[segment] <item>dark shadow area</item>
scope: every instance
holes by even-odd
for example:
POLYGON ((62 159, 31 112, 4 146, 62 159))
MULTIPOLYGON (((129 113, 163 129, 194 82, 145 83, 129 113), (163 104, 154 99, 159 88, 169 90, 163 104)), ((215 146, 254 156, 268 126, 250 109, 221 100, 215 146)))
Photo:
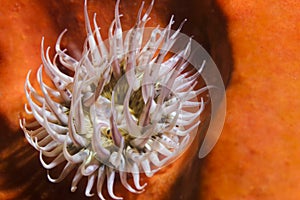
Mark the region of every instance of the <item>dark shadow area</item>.
MULTIPOLYGON (((228 36, 226 19, 215 0, 195 0, 185 1, 175 0, 170 10, 174 12, 176 23, 174 26, 179 25, 185 18, 189 21, 186 22, 182 31, 183 32, 190 36, 194 36, 194 39, 200 43, 209 53, 219 69, 226 88, 229 85, 231 73, 233 69, 233 62, 231 45, 228 36)), ((171 191, 171 198, 167 197, 166 199, 180 200, 201 199, 199 190, 201 184, 200 175, 202 164, 205 159, 200 160, 197 154, 191 161, 184 166, 184 173, 178 178, 171 191)), ((199 151, 201 142, 199 143, 193 143, 190 148, 195 148, 199 151)), ((204 133, 198 133, 196 141, 202 141, 204 133)), ((205 121, 203 121, 204 127, 205 130, 205 121)))
MULTIPOLYGON (((1 199, 35 200, 40 199, 55 199, 59 196, 65 199, 71 199, 71 194, 63 191, 70 191, 70 180, 65 180, 69 183, 61 184, 51 184, 47 178, 47 172, 40 164, 37 151, 31 146, 27 142, 22 131, 15 132, 10 129, 4 117, 0 116, 1 123, 0 126, 0 176, 0 185, 1 199)), ((84 191, 80 191, 77 195, 82 199, 84 195, 84 191)))
MULTIPOLYGON (((52 27, 56 28, 57 38, 66 28, 67 32, 64 35, 61 48, 63 49, 66 48, 68 53, 74 57, 74 58, 79 59, 81 55, 82 48, 85 40, 86 35, 84 23, 84 17, 77 16, 83 14, 83 1, 76 1, 62 0, 60 1, 43 1, 39 2, 45 13, 47 13, 52 22, 52 27)), ((47 38, 45 35, 45 41, 47 38)))
POLYGON ((231 45, 228 37, 227 28, 227 24, 226 19, 221 10, 219 6, 215 0, 193 0, 185 1, 175 0, 173 4, 170 9, 175 16, 176 23, 174 24, 174 28, 179 26, 179 25, 185 18, 187 21, 184 25, 182 32, 188 35, 193 37, 199 44, 203 46, 208 53, 209 53, 219 69, 221 74, 224 81, 225 87, 229 84, 231 74, 233 66, 233 62, 231 45))

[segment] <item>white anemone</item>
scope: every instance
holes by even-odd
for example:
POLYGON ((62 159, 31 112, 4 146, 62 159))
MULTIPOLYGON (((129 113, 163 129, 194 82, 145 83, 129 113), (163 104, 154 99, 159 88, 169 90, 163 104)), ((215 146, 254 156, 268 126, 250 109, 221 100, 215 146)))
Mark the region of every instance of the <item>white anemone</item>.
POLYGON ((75 191, 78 183, 83 177, 87 177, 86 196, 92 196, 92 188, 95 187, 99 198, 103 199, 102 188, 106 179, 107 190, 111 198, 122 199, 114 195, 113 186, 117 174, 123 186, 133 193, 141 193, 147 184, 140 184, 140 172, 150 177, 158 170, 179 156, 187 146, 191 139, 191 133, 200 123, 199 117, 205 107, 202 97, 199 102, 196 97, 207 88, 195 89, 199 74, 196 70, 189 71, 187 59, 190 53, 191 43, 187 43, 184 49, 175 54, 169 51, 177 39, 182 25, 177 31, 170 31, 173 23, 173 16, 165 29, 156 28, 148 29, 144 27, 148 20, 154 1, 142 15, 143 6, 141 6, 135 26, 126 33, 122 32, 119 10, 119 0, 115 8, 115 18, 109 29, 109 37, 107 42, 103 42, 95 16, 93 22, 94 30, 92 30, 87 12, 87 2, 84 11, 86 25, 87 37, 81 59, 77 61, 60 48, 60 43, 65 30, 59 37, 55 47, 56 53, 52 61, 49 56, 49 46, 45 52, 43 39, 41 45, 41 52, 42 64, 37 73, 37 80, 41 91, 36 90, 31 84, 29 71, 25 85, 25 91, 28 102, 25 111, 36 119, 32 122, 26 122, 25 118, 19 122, 29 143, 40 152, 40 160, 45 169, 50 170, 61 164, 65 165, 58 178, 52 178, 48 172, 48 177, 51 182, 58 182, 65 178, 71 171, 76 170, 72 183, 71 191, 75 191), (54 85, 46 84, 43 78, 43 71, 54 85), (134 185, 130 185, 127 181, 127 176, 132 176, 134 185), (53 159, 49 164, 44 161, 45 157, 53 159), (148 36, 144 36, 147 30, 148 36))

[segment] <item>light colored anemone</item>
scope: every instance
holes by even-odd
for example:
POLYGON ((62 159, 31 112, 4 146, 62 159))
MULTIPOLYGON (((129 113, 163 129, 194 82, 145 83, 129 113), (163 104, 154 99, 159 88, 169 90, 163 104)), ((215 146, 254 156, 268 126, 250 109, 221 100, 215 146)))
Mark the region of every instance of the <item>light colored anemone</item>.
POLYGON ((78 183, 83 177, 87 177, 86 196, 92 196, 92 188, 95 187, 99 198, 103 200, 102 189, 106 178, 107 190, 111 198, 122 199, 114 195, 113 188, 116 174, 120 176, 121 184, 131 192, 136 193, 142 192, 147 184, 140 184, 140 172, 150 177, 163 166, 174 160, 184 150, 191 139, 191 133, 200 123, 199 117, 204 108, 203 98, 199 102, 195 97, 207 88, 195 89, 199 73, 187 70, 188 63, 186 60, 190 53, 191 43, 187 44, 179 53, 170 55, 169 51, 176 41, 181 27, 176 31, 172 33, 173 16, 165 29, 153 28, 146 40, 144 34, 146 30, 145 25, 148 20, 154 1, 142 16, 143 4, 140 8, 135 26, 124 35, 121 27, 119 9, 119 0, 115 8, 115 18, 109 29, 109 38, 107 44, 102 40, 95 16, 93 20, 94 32, 91 27, 87 12, 87 1, 84 12, 86 24, 87 37, 81 59, 77 60, 68 55, 60 46, 61 39, 65 31, 59 36, 55 47, 56 53, 52 61, 49 56, 49 47, 44 52, 44 42, 41 43, 41 56, 43 64, 37 72, 37 79, 41 92, 37 91, 30 82, 30 71, 25 82, 25 91, 29 106, 25 106, 26 113, 34 116, 35 121, 28 123, 24 118, 19 122, 29 143, 40 152, 40 160, 42 164, 48 171, 48 179, 52 182, 58 182, 65 178, 72 170, 77 170, 72 182, 71 191, 75 191, 78 183), (49 171, 61 164, 65 165, 58 178, 51 178, 49 171), (43 71, 51 79, 53 86, 47 85, 43 79, 43 71), (64 73, 56 63, 60 63, 70 73, 64 73), (134 185, 130 185, 127 181, 127 176, 132 176, 134 185), (53 158, 49 164, 44 161, 44 157, 53 158))

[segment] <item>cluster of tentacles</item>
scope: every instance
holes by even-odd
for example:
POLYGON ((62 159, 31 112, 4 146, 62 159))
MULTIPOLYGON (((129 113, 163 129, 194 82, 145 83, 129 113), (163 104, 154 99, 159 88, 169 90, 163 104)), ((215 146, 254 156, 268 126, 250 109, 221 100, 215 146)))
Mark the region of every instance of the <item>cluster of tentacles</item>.
POLYGON ((51 182, 58 182, 65 178, 71 171, 77 170, 73 179, 71 191, 75 191, 78 183, 83 177, 87 177, 86 196, 92 196, 92 187, 96 187, 99 198, 103 199, 102 188, 106 179, 107 190, 111 198, 120 199, 113 192, 115 176, 119 175, 122 185, 131 192, 136 193, 142 192, 147 184, 140 184, 140 172, 150 177, 159 169, 175 159, 183 152, 192 139, 191 133, 200 123, 199 117, 204 108, 203 98, 199 101, 196 97, 207 88, 195 89, 199 73, 187 70, 188 63, 187 59, 190 53, 190 42, 178 53, 170 54, 170 49, 176 41, 181 27, 175 31, 171 31, 172 17, 165 29, 153 28, 147 39, 144 35, 144 31, 150 31, 145 26, 152 8, 153 2, 143 15, 143 4, 140 8, 135 26, 126 33, 122 33, 119 10, 119 0, 115 8, 115 18, 109 30, 109 37, 107 43, 103 41, 94 15, 93 21, 94 30, 92 30, 87 12, 87 2, 84 11, 86 24, 87 36, 81 60, 76 60, 59 47, 65 30, 59 37, 55 47, 56 53, 52 61, 49 55, 49 47, 44 52, 44 45, 42 40, 41 47, 42 64, 37 73, 37 81, 40 86, 39 90, 33 87, 30 81, 30 71, 25 82, 25 91, 28 103, 25 107, 27 114, 34 116, 34 122, 21 119, 20 124, 29 143, 40 152, 40 160, 43 166, 49 170, 63 164, 65 165, 58 178, 52 178, 48 170, 48 177, 51 182), (46 84, 43 78, 43 71, 54 85, 46 84), (134 186, 130 185, 127 180, 130 173, 133 179, 134 186), (45 157, 53 159, 50 163, 45 162, 45 157), (72 73, 65 73, 66 69, 72 73))

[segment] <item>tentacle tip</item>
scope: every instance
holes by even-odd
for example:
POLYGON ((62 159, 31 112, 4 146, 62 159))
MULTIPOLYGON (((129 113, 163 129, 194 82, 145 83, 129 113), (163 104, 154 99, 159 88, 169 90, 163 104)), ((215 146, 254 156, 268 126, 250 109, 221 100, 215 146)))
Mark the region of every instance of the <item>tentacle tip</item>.
POLYGON ((144 191, 146 189, 144 189, 147 185, 149 184, 145 183, 141 186, 143 189, 144 191))
POLYGON ((75 192, 77 190, 77 186, 72 186, 71 188, 71 192, 75 192))
POLYGON ((57 183, 57 180, 52 178, 50 175, 50 173, 48 169, 47 171, 47 177, 49 181, 53 183, 57 183))
POLYGON ((88 193, 90 192, 84 194, 88 197, 90 197, 94 196, 94 193, 88 193))
POLYGON ((141 189, 143 190, 136 191, 136 194, 140 194, 144 192, 145 190, 146 189, 141 189))
POLYGON ((19 125, 23 130, 24 126, 24 119, 19 118, 19 125))
POLYGON ((29 78, 32 71, 32 69, 30 69, 27 74, 28 78, 29 78))

